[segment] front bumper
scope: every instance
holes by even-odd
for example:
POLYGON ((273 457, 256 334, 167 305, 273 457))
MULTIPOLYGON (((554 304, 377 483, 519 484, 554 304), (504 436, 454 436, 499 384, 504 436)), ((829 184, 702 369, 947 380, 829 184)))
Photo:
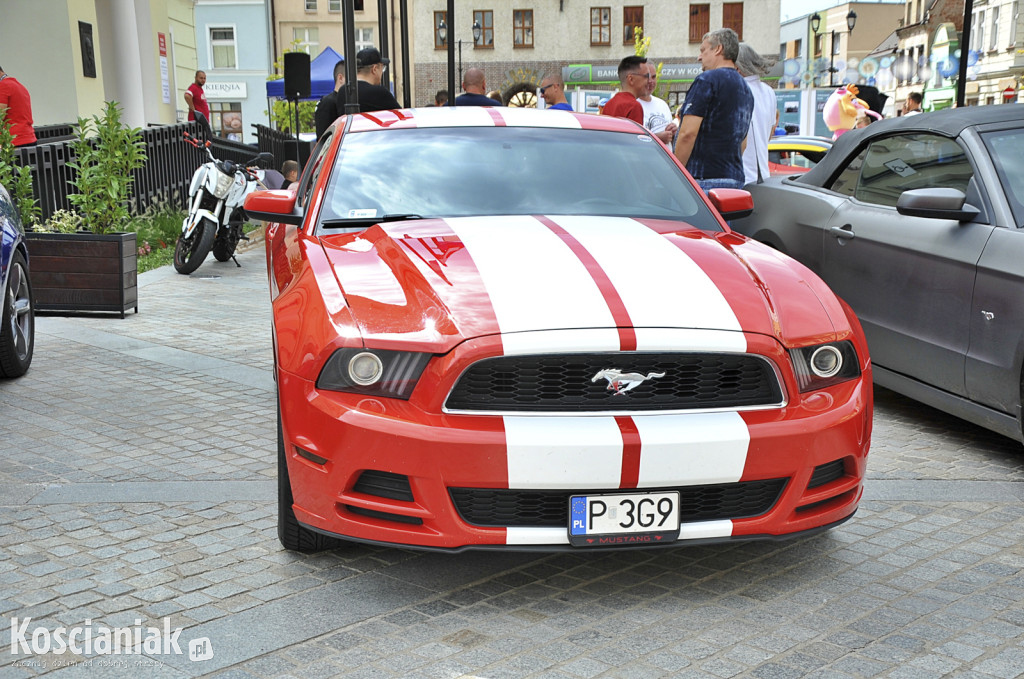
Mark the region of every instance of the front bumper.
POLYGON ((790 536, 828 527, 851 517, 860 501, 870 439, 872 408, 870 368, 860 378, 809 394, 797 394, 786 377, 790 400, 781 408, 743 411, 572 417, 444 414, 438 406, 445 394, 439 375, 453 372, 450 364, 429 370, 409 402, 317 390, 314 383, 279 369, 278 382, 286 456, 297 521, 315 530, 353 540, 440 549, 483 548, 568 549, 568 511, 559 523, 556 509, 534 523, 520 517, 510 525, 481 525, 478 519, 468 520, 453 498, 452 489, 500 490, 503 502, 533 502, 533 498, 586 493, 675 488, 715 494, 725 486, 734 494, 768 481, 781 480, 779 493, 766 505, 755 509, 741 503, 725 504, 718 515, 683 516, 679 543, 790 536))

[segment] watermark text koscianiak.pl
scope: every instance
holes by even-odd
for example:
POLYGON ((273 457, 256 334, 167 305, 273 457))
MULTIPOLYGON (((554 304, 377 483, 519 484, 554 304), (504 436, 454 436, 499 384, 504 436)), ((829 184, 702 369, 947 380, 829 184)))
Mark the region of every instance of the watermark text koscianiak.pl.
MULTIPOLYGON (((173 655, 184 654, 177 640, 183 629, 179 626, 172 630, 169 618, 163 618, 163 627, 143 627, 141 619, 136 619, 134 626, 112 628, 103 624, 94 625, 87 619, 83 625, 70 627, 58 627, 52 630, 39 626, 30 629, 31 617, 23 619, 11 617, 11 642, 10 651, 12 655, 29 654, 41 655, 51 653, 59 655, 69 652, 75 655, 173 655)), ((189 641, 189 658, 194 661, 209 659, 213 657, 212 645, 207 637, 189 641)))

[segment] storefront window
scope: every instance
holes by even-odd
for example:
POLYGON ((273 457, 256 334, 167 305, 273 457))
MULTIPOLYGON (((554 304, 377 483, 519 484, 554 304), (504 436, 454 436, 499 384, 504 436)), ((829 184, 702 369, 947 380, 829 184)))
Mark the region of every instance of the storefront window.
POLYGON ((215 136, 233 141, 242 142, 243 138, 243 125, 241 109, 241 102, 223 102, 209 101, 211 117, 210 123, 215 136))

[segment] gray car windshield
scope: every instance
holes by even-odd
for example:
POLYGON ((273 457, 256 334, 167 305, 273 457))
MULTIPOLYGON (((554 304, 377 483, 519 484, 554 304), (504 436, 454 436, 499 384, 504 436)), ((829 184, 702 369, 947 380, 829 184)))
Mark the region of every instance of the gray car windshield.
POLYGON ((999 176, 1005 195, 1013 212, 1017 227, 1024 226, 1024 176, 1024 127, 981 134, 984 140, 999 176))
POLYGON ((721 230, 716 219, 678 168, 656 142, 644 135, 598 131, 514 127, 472 128, 423 128, 353 133, 345 136, 329 181, 330 186, 321 216, 321 230, 344 228, 344 220, 362 221, 401 218, 533 214, 556 215, 599 215, 676 220, 704 230, 721 230))

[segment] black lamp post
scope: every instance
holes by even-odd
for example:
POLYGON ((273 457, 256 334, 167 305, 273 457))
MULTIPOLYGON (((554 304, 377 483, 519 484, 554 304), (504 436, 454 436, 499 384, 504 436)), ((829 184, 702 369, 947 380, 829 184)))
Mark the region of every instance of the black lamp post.
MULTIPOLYGON (((830 65, 828 70, 830 74, 830 78, 829 83, 831 87, 835 87, 834 80, 834 75, 837 71, 834 65, 835 48, 837 37, 840 32, 833 29, 831 32, 830 57, 830 65)), ((848 33, 852 33, 856 23, 857 15, 852 9, 846 16, 846 20, 848 28, 848 33)), ((820 14, 816 13, 811 16, 810 23, 813 32, 817 34, 821 22, 820 14)))
MULTIPOLYGON (((461 86, 462 80, 462 46, 463 40, 460 39, 456 41, 458 46, 458 70, 459 80, 458 85, 461 86)), ((442 44, 446 44, 447 40, 447 27, 445 22, 442 18, 438 26, 438 35, 442 44)), ((478 21, 474 20, 472 27, 472 32, 474 40, 474 44, 478 43, 482 34, 482 29, 478 21)), ((450 92, 449 96, 454 100, 454 92, 450 92)))

